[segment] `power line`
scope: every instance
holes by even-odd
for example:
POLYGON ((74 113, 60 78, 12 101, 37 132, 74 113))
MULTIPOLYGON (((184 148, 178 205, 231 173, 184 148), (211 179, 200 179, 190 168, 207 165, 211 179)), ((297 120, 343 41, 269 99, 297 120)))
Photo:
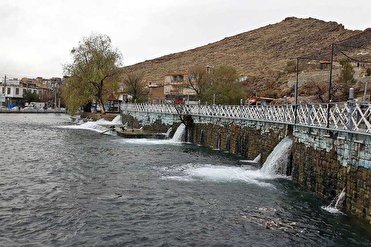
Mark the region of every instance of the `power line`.
POLYGON ((371 63, 371 61, 365 61, 354 58, 344 53, 344 51, 339 52, 349 59, 356 62, 363 63, 371 63))

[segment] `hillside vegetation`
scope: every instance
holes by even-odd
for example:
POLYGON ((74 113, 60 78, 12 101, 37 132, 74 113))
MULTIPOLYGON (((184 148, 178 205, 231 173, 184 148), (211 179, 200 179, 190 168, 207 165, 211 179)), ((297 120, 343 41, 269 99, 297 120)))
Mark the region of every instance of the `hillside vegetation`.
POLYGON ((125 71, 134 71, 143 73, 146 82, 162 82, 166 74, 178 71, 184 71, 191 67, 196 65, 203 66, 210 65, 215 66, 230 65, 236 68, 239 74, 248 77, 248 81, 245 85, 247 94, 257 93, 268 96, 275 95, 286 88, 290 70, 287 68, 289 61, 295 61, 296 57, 315 52, 322 49, 330 47, 332 43, 346 39, 361 32, 344 29, 344 26, 335 22, 326 22, 321 20, 310 18, 305 19, 290 17, 278 23, 226 38, 217 42, 213 43, 187 51, 171 54, 122 68, 125 71))

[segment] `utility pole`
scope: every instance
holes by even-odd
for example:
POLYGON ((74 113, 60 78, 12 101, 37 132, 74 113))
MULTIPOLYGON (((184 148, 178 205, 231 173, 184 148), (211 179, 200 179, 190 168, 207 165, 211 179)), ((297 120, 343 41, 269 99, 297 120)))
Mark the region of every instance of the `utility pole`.
POLYGON ((5 73, 4 78, 4 84, 3 89, 4 87, 4 92, 5 104, 7 108, 8 106, 8 102, 6 101, 8 101, 6 96, 7 92, 6 83, 7 77, 5 73))
POLYGON ((330 68, 329 84, 328 89, 328 99, 327 116, 327 126, 325 127, 329 128, 330 122, 330 104, 332 100, 332 82, 333 66, 334 48, 335 44, 333 43, 332 43, 331 47, 331 51, 330 68))
POLYGON ((331 46, 331 51, 330 68, 330 75, 329 79, 328 96, 328 102, 330 103, 332 100, 332 82, 333 66, 334 49, 334 42, 331 46))
POLYGON ((296 60, 296 75, 295 92, 295 100, 294 117, 294 124, 298 123, 297 122, 297 117, 298 101, 298 89, 299 79, 298 81, 299 77, 299 56, 296 60))

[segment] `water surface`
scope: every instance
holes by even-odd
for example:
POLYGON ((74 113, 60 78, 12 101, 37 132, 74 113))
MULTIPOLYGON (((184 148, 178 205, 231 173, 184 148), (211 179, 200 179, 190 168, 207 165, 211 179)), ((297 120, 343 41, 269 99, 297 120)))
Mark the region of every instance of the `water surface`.
POLYGON ((182 246, 371 246, 370 228, 345 215, 331 214, 321 209, 325 202, 296 187, 289 179, 266 176, 252 167, 236 167, 237 159, 221 153, 187 144, 141 140, 127 140, 111 135, 103 135, 95 131, 56 127, 71 125, 69 118, 65 115, 45 114, 0 114, 0 246, 17 246, 21 245, 40 246, 182 246))

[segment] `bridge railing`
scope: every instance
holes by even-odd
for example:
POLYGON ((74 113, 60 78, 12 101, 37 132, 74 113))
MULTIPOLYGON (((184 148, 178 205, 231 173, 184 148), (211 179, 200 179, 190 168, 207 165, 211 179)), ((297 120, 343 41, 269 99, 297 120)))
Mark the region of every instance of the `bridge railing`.
POLYGON ((290 104, 280 105, 188 105, 156 104, 123 104, 121 109, 125 112, 144 112, 151 113, 187 115, 212 118, 218 118, 238 120, 246 120, 272 122, 333 129, 371 133, 371 103, 360 103, 353 101, 348 102, 325 104, 304 104, 295 106, 290 104))

